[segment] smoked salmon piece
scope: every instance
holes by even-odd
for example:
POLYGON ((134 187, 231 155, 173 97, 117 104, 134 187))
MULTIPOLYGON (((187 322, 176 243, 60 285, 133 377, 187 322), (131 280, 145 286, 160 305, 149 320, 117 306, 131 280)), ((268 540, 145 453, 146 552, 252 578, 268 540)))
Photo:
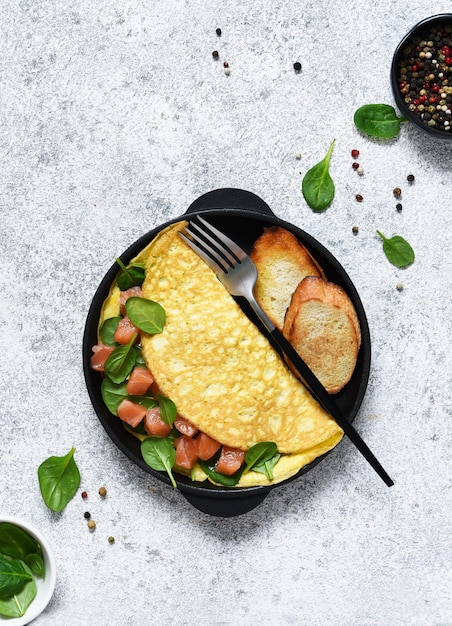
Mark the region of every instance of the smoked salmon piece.
POLYGON ((117 328, 114 334, 114 341, 122 345, 127 345, 131 340, 135 332, 138 338, 140 332, 138 328, 134 326, 128 317, 126 316, 119 321, 117 328))
POLYGON ((240 468, 244 461, 245 451, 235 448, 227 446, 223 446, 221 452, 220 457, 216 466, 216 471, 222 474, 230 476, 236 472, 240 468))
POLYGON ((104 368, 105 362, 113 350, 114 350, 115 346, 108 346, 100 343, 92 347, 93 354, 90 360, 91 368, 96 371, 100 372, 104 372, 104 368))
POLYGON ((176 453, 175 460, 176 465, 185 469, 191 469, 197 460, 197 445, 196 440, 183 434, 182 436, 175 440, 176 453))
POLYGON ((221 446, 221 443, 210 437, 204 433, 200 433, 196 439, 197 447, 197 454, 198 458, 204 461, 208 460, 214 456, 221 446))
POLYGON ((147 410, 144 419, 144 426, 146 433, 150 436, 155 436, 164 437, 168 436, 171 430, 170 426, 161 418, 160 407, 155 407, 147 410))
POLYGON ((133 428, 137 427, 146 415, 146 408, 127 399, 124 399, 120 404, 117 409, 117 413, 120 419, 128 424, 133 428))
POLYGON ((133 370, 129 378, 126 386, 126 390, 129 395, 136 395, 134 396, 144 395, 148 390, 154 380, 152 375, 146 367, 137 366, 133 370))
POLYGON ((176 429, 182 434, 188 437, 192 437, 198 432, 198 428, 185 418, 178 415, 173 424, 176 429))

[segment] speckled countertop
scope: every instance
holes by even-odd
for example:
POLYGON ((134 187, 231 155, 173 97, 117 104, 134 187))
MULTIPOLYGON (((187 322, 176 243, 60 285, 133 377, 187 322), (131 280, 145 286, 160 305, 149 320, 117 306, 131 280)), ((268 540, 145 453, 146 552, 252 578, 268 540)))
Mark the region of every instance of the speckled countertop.
POLYGON ((441 626, 452 623, 450 524, 451 314, 452 142, 436 140, 405 124, 395 140, 369 139, 353 126, 353 112, 364 103, 394 103, 388 78, 392 54, 399 41, 417 20, 452 9, 450 0, 430 1, 334 2, 203 0, 109 1, 1 0, 0 111, 0 239, 2 256, 0 334, 0 513, 26 518, 47 534, 58 565, 56 593, 35 626, 225 625, 247 623, 329 626, 441 626), (265 200, 276 214, 309 232, 332 252, 348 272, 358 290, 367 313, 372 339, 372 364, 368 390, 354 424, 397 483, 389 490, 345 439, 324 462, 300 479, 272 492, 257 509, 236 518, 210 517, 196 510, 181 495, 142 471, 115 447, 95 415, 85 387, 81 361, 81 343, 87 311, 96 288, 115 257, 149 229, 183 213, 198 196, 223 186, 250 190, 265 200), (40 499, 36 468, 47 456, 64 454, 74 445, 87 501, 78 494, 61 514, 51 513, 40 499), (330 168, 337 187, 333 204, 322 215, 310 211, 301 194, 301 174, 323 157, 333 137, 337 140, 330 168), (410 241, 417 255, 414 265, 399 271, 384 258, 376 228, 389 235, 398 234, 410 241), (352 169, 351 148, 360 149, 361 178, 352 169), (83 515, 88 509, 97 522, 96 532, 88 532, 83 515), (402 188, 402 212, 395 211, 394 186, 402 188), (104 501, 96 493, 102 484, 109 490, 104 501), (295 60, 303 64, 300 74, 293 70, 295 60))

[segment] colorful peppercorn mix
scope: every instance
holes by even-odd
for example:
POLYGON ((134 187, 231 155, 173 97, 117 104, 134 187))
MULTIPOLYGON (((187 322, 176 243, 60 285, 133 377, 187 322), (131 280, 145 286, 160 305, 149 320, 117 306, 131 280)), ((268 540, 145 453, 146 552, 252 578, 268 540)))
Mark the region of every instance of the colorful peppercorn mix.
POLYGON ((429 127, 452 133, 451 127, 452 119, 452 25, 446 25, 429 27, 420 37, 414 38, 412 42, 404 48, 403 55, 398 68, 398 86, 410 111, 429 127))

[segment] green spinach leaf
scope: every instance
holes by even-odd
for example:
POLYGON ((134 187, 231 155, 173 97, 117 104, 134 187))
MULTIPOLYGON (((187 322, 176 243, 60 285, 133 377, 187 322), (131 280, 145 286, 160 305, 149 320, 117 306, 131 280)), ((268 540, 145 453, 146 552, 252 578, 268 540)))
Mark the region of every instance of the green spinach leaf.
POLYGON ((178 488, 172 472, 175 461, 175 451, 172 439, 157 437, 146 437, 141 444, 141 453, 144 460, 151 468, 157 471, 166 471, 174 488, 178 488))
POLYGON ((319 212, 327 208, 331 203, 334 197, 335 191, 335 186, 333 181, 329 172, 330 161, 334 146, 336 140, 333 140, 324 159, 312 167, 305 175, 302 182, 302 193, 307 203, 312 210, 319 212))
POLYGON ((0 524, 0 554, 7 555, 14 558, 24 560, 27 554, 34 553, 39 550, 39 543, 25 531, 21 528, 12 523, 4 522, 0 524))
POLYGON ((0 598, 0 615, 8 617, 22 617, 26 612, 31 603, 37 595, 37 588, 36 583, 28 566, 24 563, 23 565, 25 570, 32 577, 28 580, 27 580, 20 591, 8 598, 0 598))
POLYGON ((117 258, 116 261, 120 267, 122 271, 119 275, 117 280, 117 284, 120 290, 124 291, 134 286, 141 286, 144 280, 144 271, 145 263, 133 263, 127 266, 124 265, 120 258, 117 258))
POLYGON ((149 334, 157 334, 162 332, 166 318, 165 312, 162 306, 157 302, 143 298, 134 296, 127 299, 125 307, 128 316, 132 323, 141 330, 149 334))
POLYGON ((406 267, 413 263, 415 259, 415 254, 411 246, 403 237, 396 235, 390 238, 386 238, 378 229, 377 232, 383 241, 383 250, 390 263, 400 268, 406 267))
POLYGON ((126 389, 127 383, 126 381, 117 384, 107 377, 103 379, 101 386, 101 392, 102 398, 107 408, 112 414, 117 416, 117 409, 123 400, 128 398, 128 394, 126 389))
POLYGON ((0 598, 7 598, 14 595, 20 591, 26 582, 33 578, 33 575, 22 560, 10 558, 0 554, 0 598))
POLYGON ((253 446, 246 451, 245 458, 245 468, 244 473, 246 473, 257 466, 264 464, 271 459, 277 454, 277 445, 273 442, 262 442, 253 446))
POLYGON ((108 318, 108 319, 104 321, 100 329, 99 334, 100 339, 104 345, 115 345, 114 335, 119 323, 122 318, 119 316, 108 318))
POLYGON ((385 104, 368 104, 357 109, 354 115, 354 123, 359 130, 369 135, 381 138, 390 138, 394 137, 399 133, 401 123, 405 122, 407 118, 402 118, 398 117, 395 110, 392 106, 385 104))
POLYGON ((172 427, 174 422, 177 417, 177 411, 175 403, 170 399, 162 394, 158 394, 157 398, 160 410, 161 417, 163 421, 172 427))
POLYGON ((274 456, 267 460, 262 461, 257 463, 252 467, 253 471, 261 473, 267 476, 268 480, 273 480, 274 476, 273 474, 273 470, 277 463, 281 457, 280 453, 276 452, 274 456))
POLYGON ((56 456, 52 456, 42 462, 38 469, 38 477, 41 494, 46 505, 52 510, 58 512, 62 510, 74 496, 80 484, 80 475, 79 470, 74 459, 75 448, 72 448, 67 455, 60 457, 56 456))
POLYGON ((114 349, 108 357, 105 363, 104 368, 106 375, 114 382, 118 384, 124 381, 134 368, 138 352, 134 345, 133 345, 136 339, 136 334, 135 332, 131 339, 127 345, 120 346, 114 349))
POLYGON ((35 575, 41 578, 45 579, 45 569, 43 557, 40 555, 35 553, 31 553, 25 556, 24 561, 35 575))

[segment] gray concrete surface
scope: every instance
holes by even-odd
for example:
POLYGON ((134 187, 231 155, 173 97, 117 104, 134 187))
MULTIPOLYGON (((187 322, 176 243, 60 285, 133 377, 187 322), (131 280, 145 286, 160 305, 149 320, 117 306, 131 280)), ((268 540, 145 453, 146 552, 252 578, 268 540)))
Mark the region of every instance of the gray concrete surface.
POLYGON ((153 2, 1 0, 0 41, 0 243, 2 256, 0 334, 0 512, 25 517, 47 533, 58 563, 57 585, 53 599, 35 626, 86 626, 277 624, 323 626, 440 626, 452 623, 450 560, 451 276, 452 142, 436 140, 405 124, 396 140, 368 139, 353 126, 353 112, 364 103, 394 103, 388 78, 392 55, 399 41, 417 20, 452 9, 450 1, 398 0, 331 2, 157 0, 153 2), (178 493, 141 471, 114 446, 96 417, 86 392, 81 363, 81 341, 87 312, 96 287, 115 257, 150 228, 182 213, 199 195, 220 187, 238 187, 259 194, 279 216, 301 227, 325 245, 348 271, 363 300, 371 331, 373 358, 369 386, 355 425, 397 483, 389 490, 346 440, 307 476, 274 491, 253 512, 231 519, 209 517, 197 511, 178 493), (50 512, 40 498, 36 468, 47 456, 64 454, 74 445, 82 479, 81 490, 60 515, 50 512), (301 194, 302 174, 324 156, 333 137, 337 140, 330 167, 337 189, 333 204, 322 215, 310 211, 301 194), (375 230, 405 236, 417 253, 414 265, 398 270, 385 257, 375 230), (351 168, 353 147, 360 150, 361 178, 351 168), (98 525, 94 534, 88 531, 82 514, 88 509, 98 525), (401 187, 403 211, 395 211, 394 187, 401 187), (109 490, 105 501, 96 494, 102 484, 109 490), (293 71, 295 60, 303 64, 300 74, 293 71), (415 174, 415 184, 408 185, 406 175, 415 174), (225 75, 223 61, 229 62, 230 76, 225 75))

